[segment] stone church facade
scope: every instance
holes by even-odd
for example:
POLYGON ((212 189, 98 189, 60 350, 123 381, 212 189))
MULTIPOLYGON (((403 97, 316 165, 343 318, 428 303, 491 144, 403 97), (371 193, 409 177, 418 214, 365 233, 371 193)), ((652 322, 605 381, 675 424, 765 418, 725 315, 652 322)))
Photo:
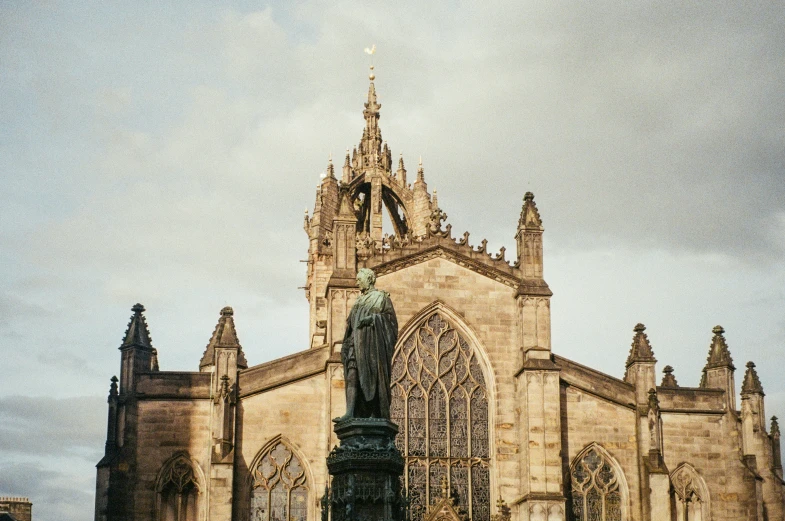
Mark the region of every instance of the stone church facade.
POLYGON ((249 368, 238 336, 233 309, 224 307, 196 371, 160 371, 141 305, 136 304, 122 344, 120 378, 111 378, 105 457, 97 465, 96 521, 136 520, 177 521, 320 521, 320 502, 329 484, 325 458, 336 442, 331 419, 344 414, 344 382, 339 353, 348 311, 359 292, 354 278, 359 267, 375 270, 378 287, 390 293, 401 329, 392 369, 392 420, 399 425, 398 446, 406 461, 403 479, 409 493, 411 521, 438 518, 434 504, 464 520, 579 521, 677 521, 785 520, 785 498, 778 422, 765 420, 763 390, 752 362, 743 370, 740 403, 735 400, 735 367, 720 325, 707 335, 708 356, 699 388, 680 387, 669 365, 658 382, 655 357, 643 325, 635 325, 623 380, 560 357, 551 347, 550 290, 543 276, 542 220, 532 194, 525 194, 517 229, 515 254, 487 252, 485 240, 472 246, 468 232, 456 239, 426 182, 421 162, 411 183, 402 158, 395 165, 379 127, 380 107, 371 75, 362 139, 337 173, 331 161, 317 191, 314 210, 303 222, 309 240, 306 296, 310 305, 309 345, 295 354, 249 368), (388 212, 392 235, 383 234, 383 212, 388 212))

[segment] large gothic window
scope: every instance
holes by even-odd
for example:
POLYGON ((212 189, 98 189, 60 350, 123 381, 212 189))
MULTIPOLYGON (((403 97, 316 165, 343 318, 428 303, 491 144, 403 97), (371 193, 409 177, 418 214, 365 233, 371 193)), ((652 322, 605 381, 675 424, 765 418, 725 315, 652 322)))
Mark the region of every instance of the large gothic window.
POLYGON ((307 517, 308 494, 307 481, 305 471, 297 455, 282 442, 278 442, 258 460, 252 471, 251 521, 305 521, 307 517))
POLYGON ((158 517, 158 521, 196 521, 198 517, 198 507, 199 485, 192 462, 186 454, 178 454, 164 464, 159 474, 156 485, 158 517))
POLYGON ((671 475, 672 491, 675 497, 676 521, 709 521, 709 517, 708 490, 703 480, 693 467, 686 463, 679 466, 671 475))
POLYGON ((573 518, 577 521, 622 521, 622 492, 619 477, 609 457, 596 446, 592 446, 587 450, 583 451, 573 463, 571 470, 572 502, 573 518))
POLYGON ((473 521, 488 521, 490 517, 490 502, 488 396, 484 377, 473 349, 438 310, 432 314, 403 343, 394 356, 391 379, 392 383, 391 420, 400 426, 396 444, 405 458, 406 468, 402 479, 410 494, 412 520, 420 521, 427 506, 439 499, 441 479, 446 478, 451 491, 457 494, 458 506, 470 515, 473 521))

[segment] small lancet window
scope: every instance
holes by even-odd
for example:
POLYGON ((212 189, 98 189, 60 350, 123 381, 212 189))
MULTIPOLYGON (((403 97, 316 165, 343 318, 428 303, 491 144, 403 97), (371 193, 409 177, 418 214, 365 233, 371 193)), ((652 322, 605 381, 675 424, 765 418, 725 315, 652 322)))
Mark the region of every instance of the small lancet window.
POLYGON ((586 451, 572 466, 571 473, 573 518, 577 521, 621 521, 622 517, 621 507, 622 503, 619 480, 613 467, 610 462, 595 446, 586 451))
POLYGON ((160 473, 157 481, 158 517, 159 521, 196 521, 198 517, 199 484, 194 471, 193 465, 187 455, 181 454, 164 465, 160 473))
POLYGON ((284 443, 279 442, 260 458, 252 471, 251 521, 306 521, 308 512, 308 487, 305 471, 298 457, 284 443))
POLYGON ((676 515, 675 519, 678 521, 708 521, 709 517, 708 496, 708 492, 705 483, 693 468, 687 464, 683 464, 676 469, 671 475, 672 489, 675 501, 676 515))

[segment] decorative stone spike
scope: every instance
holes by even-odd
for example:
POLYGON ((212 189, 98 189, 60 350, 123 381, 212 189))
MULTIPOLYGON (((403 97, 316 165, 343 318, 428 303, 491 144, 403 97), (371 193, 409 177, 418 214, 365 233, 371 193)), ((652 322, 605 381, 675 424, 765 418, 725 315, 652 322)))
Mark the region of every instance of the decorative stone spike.
POLYGON ((332 160, 332 155, 330 152, 328 160, 328 165, 326 171, 327 176, 326 174, 325 180, 328 179, 335 179, 334 170, 334 166, 332 160))
POLYGON ((536 205, 534 201, 534 194, 531 192, 526 192, 524 197, 522 209, 519 221, 519 230, 529 230, 533 229, 538 230, 543 230, 543 223, 536 205))
POLYGON ((221 310, 219 320, 210 339, 200 362, 201 369, 214 363, 215 348, 220 347, 237 348, 237 368, 247 368, 247 362, 237 335, 233 318, 233 310, 231 306, 226 306, 221 310))
POLYGON ((138 303, 132 307, 133 314, 130 320, 126 331, 124 337, 121 348, 126 347, 139 347, 150 350, 153 350, 151 337, 143 313, 146 310, 142 304, 138 303))
POLYGON ((778 419, 776 416, 772 416, 771 421, 770 435, 774 438, 779 438, 780 436, 780 431, 778 423, 778 419))
POLYGON ((644 332, 646 328, 642 323, 638 323, 634 328, 635 335, 631 344, 631 348, 626 363, 626 367, 630 367, 633 363, 640 362, 656 362, 652 349, 647 336, 644 332))
POLYGON ((725 330, 722 326, 718 325, 711 330, 714 334, 707 359, 706 368, 723 367, 728 367, 733 370, 735 369, 724 335, 725 330))
POLYGON ((116 376, 112 376, 110 380, 110 384, 109 399, 115 398, 116 399, 118 395, 118 379, 116 376))
POLYGON ((673 374, 674 370, 672 366, 666 365, 662 372, 665 374, 662 380, 661 387, 674 388, 680 387, 679 386, 676 379, 673 374))
POLYGON ((763 389, 755 368, 755 364, 750 360, 746 365, 747 368, 742 385, 741 394, 757 394, 764 395, 763 389))

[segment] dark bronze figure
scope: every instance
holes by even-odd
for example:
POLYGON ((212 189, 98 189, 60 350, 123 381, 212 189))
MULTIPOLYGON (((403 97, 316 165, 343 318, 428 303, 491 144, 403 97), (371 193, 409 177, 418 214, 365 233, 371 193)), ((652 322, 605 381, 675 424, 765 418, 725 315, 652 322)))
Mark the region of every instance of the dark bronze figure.
POLYGON ((393 353, 398 335, 397 319, 388 293, 375 288, 375 274, 371 269, 363 268, 358 271, 357 282, 361 292, 350 312, 341 351, 346 389, 346 415, 333 421, 339 422, 353 418, 390 418, 390 375, 393 353))

